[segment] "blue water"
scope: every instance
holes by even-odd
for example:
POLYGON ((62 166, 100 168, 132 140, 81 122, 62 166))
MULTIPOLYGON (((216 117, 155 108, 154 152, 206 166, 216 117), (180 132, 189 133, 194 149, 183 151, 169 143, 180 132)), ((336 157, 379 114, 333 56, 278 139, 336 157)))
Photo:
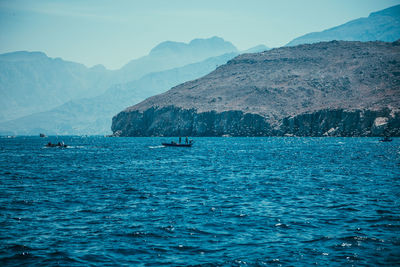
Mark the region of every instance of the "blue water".
POLYGON ((400 140, 382 144, 377 138, 196 138, 193 148, 165 148, 160 146, 161 141, 170 141, 166 138, 138 138, 62 137, 63 141, 71 146, 65 149, 44 147, 45 142, 62 140, 57 138, 19 137, 12 139, 0 138, 0 265, 61 265, 65 266, 86 265, 195 265, 200 264, 223 265, 261 265, 304 266, 315 264, 326 265, 400 265, 400 140))

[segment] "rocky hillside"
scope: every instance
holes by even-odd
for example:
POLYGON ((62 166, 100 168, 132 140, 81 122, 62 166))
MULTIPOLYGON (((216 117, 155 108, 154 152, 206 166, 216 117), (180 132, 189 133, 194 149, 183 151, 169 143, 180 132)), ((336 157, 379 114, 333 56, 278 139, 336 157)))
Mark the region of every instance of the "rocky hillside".
POLYGON ((377 41, 375 40, 390 42, 397 41, 400 37, 400 4, 377 12, 372 13, 367 17, 350 21, 344 24, 319 32, 308 33, 293 40, 286 45, 289 46, 294 46, 299 44, 314 43, 324 41, 338 40, 355 41, 377 41))
POLYGON ((400 43, 332 41, 330 42, 279 48, 259 53, 240 55, 202 78, 179 85, 163 94, 157 95, 123 111, 113 118, 112 130, 116 136, 171 136, 175 135, 212 136, 228 135, 237 136, 290 135, 311 136, 349 136, 400 135, 400 50, 400 43))

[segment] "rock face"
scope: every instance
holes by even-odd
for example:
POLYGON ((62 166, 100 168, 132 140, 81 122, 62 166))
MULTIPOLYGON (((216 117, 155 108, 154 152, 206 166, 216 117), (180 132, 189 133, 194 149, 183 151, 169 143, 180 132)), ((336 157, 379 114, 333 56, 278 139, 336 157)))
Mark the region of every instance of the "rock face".
POLYGON ((113 118, 113 127, 114 135, 119 136, 233 136, 383 136, 387 135, 394 136, 400 136, 400 113, 391 114, 389 108, 377 111, 365 110, 359 110, 347 111, 342 109, 336 110, 325 110, 284 118, 279 126, 274 128, 265 117, 256 114, 244 113, 240 111, 226 111, 219 113, 213 111, 198 113, 193 109, 189 110, 170 106, 160 109, 152 108, 142 112, 137 111, 131 112, 122 112, 113 118))
POLYGON ((244 113, 241 111, 226 111, 218 113, 213 111, 198 113, 193 109, 183 109, 170 106, 161 109, 151 108, 143 112, 136 111, 130 112, 122 112, 113 118, 113 130, 115 135, 122 136, 220 136, 224 135, 237 136, 257 136, 272 135, 273 132, 269 124, 264 117, 256 114, 244 113))
POLYGON ((122 136, 171 136, 180 135, 203 136, 219 136, 227 134, 237 136, 289 135, 310 136, 372 136, 389 134, 399 136, 400 80, 400 42, 389 43, 381 42, 355 42, 333 41, 330 42, 279 48, 259 53, 240 55, 202 78, 179 85, 163 94, 157 95, 123 111, 114 117, 112 127, 114 134, 122 136))
POLYGON ((296 136, 382 136, 386 135, 395 136, 400 136, 400 113, 391 113, 391 109, 373 110, 354 110, 350 111, 341 109, 336 110, 322 110, 306 114, 302 114, 292 117, 284 118, 280 127, 280 134, 288 134, 296 136))
POLYGON ((347 23, 319 32, 308 33, 293 40, 286 45, 288 46, 292 46, 301 44, 321 42, 322 41, 341 40, 352 41, 377 41, 375 40, 390 42, 397 41, 400 37, 400 4, 377 12, 372 13, 366 18, 361 18, 347 22, 347 23))

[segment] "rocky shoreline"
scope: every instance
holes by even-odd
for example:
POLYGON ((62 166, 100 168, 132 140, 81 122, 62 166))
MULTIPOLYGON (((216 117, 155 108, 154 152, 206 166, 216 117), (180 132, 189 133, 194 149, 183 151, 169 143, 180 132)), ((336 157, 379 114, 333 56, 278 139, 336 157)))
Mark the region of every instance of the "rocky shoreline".
POLYGON ((159 109, 151 108, 143 112, 138 111, 122 112, 113 118, 112 130, 115 136, 125 137, 130 136, 214 136, 326 136, 339 136, 343 137, 350 136, 400 136, 400 113, 387 109, 377 111, 367 110, 357 110, 347 111, 342 109, 332 110, 323 110, 284 118, 276 123, 270 124, 267 119, 257 114, 244 113, 240 111, 229 111, 221 112, 211 111, 198 113, 195 109, 188 110, 171 106, 159 109))

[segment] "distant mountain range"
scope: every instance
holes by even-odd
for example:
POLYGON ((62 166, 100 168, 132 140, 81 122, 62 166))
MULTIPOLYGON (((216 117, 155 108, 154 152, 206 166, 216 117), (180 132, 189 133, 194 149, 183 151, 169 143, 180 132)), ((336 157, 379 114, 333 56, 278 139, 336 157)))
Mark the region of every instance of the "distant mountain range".
POLYGON ((48 110, 75 98, 91 96, 99 94, 105 91, 110 85, 110 74, 104 67, 98 66, 91 68, 86 68, 84 65, 72 62, 64 61, 58 58, 49 58, 44 53, 38 52, 15 52, 0 55, 0 121, 9 120, 37 112, 48 110))
MULTIPOLYGON (((232 44, 217 37, 206 39, 195 39, 188 44, 173 42, 164 42, 154 48, 149 55, 138 60, 133 60, 120 70, 108 72, 105 68, 95 67, 103 70, 101 79, 102 83, 98 87, 93 97, 65 97, 65 102, 50 108, 43 107, 37 112, 11 120, 0 122, 0 133, 5 134, 34 135, 41 131, 52 135, 61 134, 67 135, 86 134, 104 134, 111 133, 111 120, 116 113, 133 103, 137 103, 150 96, 167 91, 170 88, 181 83, 198 78, 205 75, 239 54, 232 44), (174 67, 170 69, 148 73, 152 70, 157 70, 174 67), (180 66, 180 65, 201 59, 201 61, 180 66), (134 79, 129 82, 122 82, 130 79, 134 79), (219 55, 214 57, 208 57, 215 54, 219 55), (222 53, 226 51, 234 51, 229 53, 222 53)), ((260 45, 245 51, 262 51, 268 49, 266 46, 260 45)), ((43 54, 41 55, 48 60, 52 60, 43 54)), ((60 60, 60 64, 68 64, 60 60)))
POLYGON ((65 61, 59 58, 50 58, 41 52, 15 52, 0 55, 0 103, 3 107, 0 111, 0 122, 17 118, 31 114, 52 109, 71 100, 86 97, 93 97, 101 94, 114 84, 124 83, 138 79, 149 73, 162 71, 179 67, 189 64, 202 61, 208 58, 234 52, 237 53, 237 49, 230 43, 218 37, 214 37, 207 39, 195 39, 188 44, 173 42, 164 42, 155 47, 148 55, 128 63, 119 70, 114 71, 106 70, 103 66, 99 65, 89 69, 82 64, 65 61))
POLYGON ((216 57, 210 58, 200 62, 169 70, 158 72, 148 74, 137 80, 128 83, 115 85, 111 87, 104 93, 96 97, 72 100, 62 105, 45 112, 36 113, 6 122, 0 123, 0 133, 7 134, 11 134, 34 135, 40 132, 53 135, 59 134, 70 135, 97 134, 104 134, 111 133, 111 125, 112 117, 118 112, 133 103, 137 103, 152 95, 158 94, 166 91, 170 88, 186 81, 192 80, 205 75, 213 70, 218 66, 224 64, 229 60, 238 55, 238 53, 229 53, 216 57))
MULTIPOLYGON (((234 45, 218 37, 205 39, 195 39, 188 43, 173 42, 169 41, 161 43, 152 49, 148 55, 131 61, 119 70, 111 71, 100 65, 88 68, 81 64, 47 57, 43 52, 17 52, 0 55, 0 117, 0 134, 36 134, 40 131, 51 134, 106 134, 110 132, 111 119, 118 111, 141 101, 150 96, 164 92, 174 86, 203 76, 241 53, 255 53, 269 49, 263 45, 239 52, 234 45)), ((362 18, 319 33, 313 33, 297 38, 288 44, 289 46, 302 43, 310 43, 328 40, 375 40, 392 41, 400 37, 399 12, 400 5, 374 13, 367 18, 362 18)))
POLYGON ((304 35, 297 38, 288 43, 287 46, 293 46, 301 44, 312 43, 335 40, 358 41, 374 41, 379 40, 381 41, 392 42, 400 39, 400 4, 377 12, 372 13, 366 18, 360 18, 346 23, 342 25, 319 32, 315 32, 304 35))
POLYGON ((380 42, 363 42, 331 41, 269 50, 261 53, 243 54, 233 59, 202 78, 181 84, 164 93, 152 97, 121 112, 113 118, 112 130, 116 136, 268 136, 272 135, 321 136, 370 136, 389 135, 400 136, 400 41, 392 43, 380 42))

